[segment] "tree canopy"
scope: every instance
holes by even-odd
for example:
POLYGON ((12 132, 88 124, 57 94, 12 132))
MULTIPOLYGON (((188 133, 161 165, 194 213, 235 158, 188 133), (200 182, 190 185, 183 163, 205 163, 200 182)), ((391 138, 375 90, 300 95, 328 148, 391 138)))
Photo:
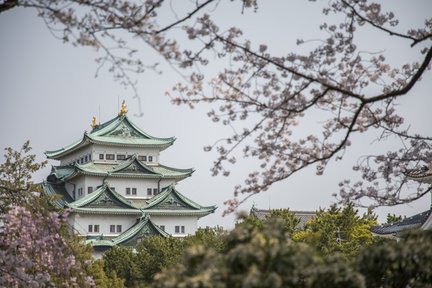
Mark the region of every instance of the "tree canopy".
MULTIPOLYGON (((186 251, 182 261, 164 269, 156 275, 151 287, 317 287, 429 287, 432 275, 430 268, 431 236, 431 231, 412 231, 403 237, 400 241, 388 240, 377 241, 373 244, 360 241, 362 248, 351 254, 352 258, 348 259, 340 253, 342 249, 329 249, 328 253, 320 253, 321 247, 312 242, 308 244, 294 241, 290 238, 290 234, 284 229, 285 225, 283 219, 275 217, 272 221, 267 221, 266 225, 258 226, 253 222, 245 221, 230 232, 225 239, 226 243, 225 249, 221 252, 205 248, 201 245, 190 246, 186 251)), ((321 216, 321 220, 328 219, 329 214, 353 214, 352 207, 347 207, 343 213, 330 208, 326 216, 321 216)), ((356 248, 355 240, 351 240, 351 244, 356 248)), ((371 217, 362 216, 366 219, 371 217)))
POLYGON ((359 253, 360 249, 371 245, 374 241, 372 234, 369 230, 371 226, 376 225, 376 216, 369 211, 361 216, 358 215, 358 210, 354 209, 353 204, 351 203, 342 208, 333 206, 326 210, 322 210, 318 211, 316 216, 307 223, 305 229, 296 233, 293 237, 296 241, 305 242, 310 244, 326 256, 338 252, 342 253, 346 257, 354 257, 359 253))
MULTIPOLYGON (((208 114, 214 122, 234 128, 232 134, 205 148, 219 153, 212 169, 213 175, 229 175, 231 165, 238 161, 234 151, 241 151, 242 156, 256 159, 260 164, 259 169, 251 171, 243 183, 235 187, 234 198, 226 203, 233 210, 248 197, 266 190, 273 184, 286 179, 309 166, 315 167, 317 175, 323 174, 329 162, 344 159, 356 135, 373 130, 378 141, 385 142, 394 136, 400 140, 399 146, 366 157, 353 165, 353 170, 359 172, 359 181, 341 179, 339 196, 342 202, 370 203, 361 200, 368 198, 373 200, 372 205, 393 205, 418 199, 432 189, 429 185, 421 183, 406 193, 407 180, 403 173, 407 169, 419 167, 431 161, 431 136, 418 135, 402 117, 398 107, 400 99, 412 96, 414 87, 430 74, 429 68, 432 57, 432 19, 426 18, 421 26, 409 27, 411 23, 400 23, 399 16, 384 5, 364 0, 330 0, 322 10, 323 22, 319 27, 322 37, 315 41, 298 39, 297 44, 305 47, 302 52, 274 48, 265 43, 259 43, 236 26, 235 19, 229 28, 212 17, 221 2, 217 0, 207 0, 192 2, 169 18, 164 17, 172 2, 160 0, 134 1, 130 0, 86 1, 58 0, 54 1, 9 0, 0 2, 0 14, 22 7, 35 9, 52 33, 61 40, 75 45, 96 48, 100 69, 105 67, 124 85, 135 87, 134 73, 158 69, 156 63, 139 58, 136 47, 143 43, 155 51, 184 77, 185 81, 174 85, 171 94, 174 103, 192 106, 208 102, 212 107, 208 114), (319 130, 306 133, 302 130, 302 122, 319 114, 319 130), (369 42, 363 35, 375 32, 384 49, 380 50, 368 50, 369 42), (402 48, 411 50, 410 56, 401 63, 391 62, 390 51, 401 54, 402 48), (225 64, 214 73, 207 72, 214 62, 225 64)), ((241 13, 260 13, 260 1, 230 1, 241 13)), ((287 43, 290 37, 279 27, 274 28, 287 43)), ((287 16, 285 25, 294 25, 287 16)))

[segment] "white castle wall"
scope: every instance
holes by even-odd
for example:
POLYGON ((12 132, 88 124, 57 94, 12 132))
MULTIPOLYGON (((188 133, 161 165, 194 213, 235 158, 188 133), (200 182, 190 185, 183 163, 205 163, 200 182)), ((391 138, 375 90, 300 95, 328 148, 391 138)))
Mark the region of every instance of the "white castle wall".
MULTIPOLYGON (((109 187, 113 187, 117 193, 131 200, 136 199, 148 199, 153 196, 148 196, 147 189, 149 188, 153 189, 158 187, 159 178, 158 180, 157 178, 153 179, 125 178, 110 177, 105 179, 109 186, 109 187), (126 188, 137 188, 137 195, 126 195, 126 188)), ((73 189, 75 188, 75 193, 76 199, 83 197, 88 194, 88 187, 92 187, 94 192, 98 186, 102 185, 104 177, 96 176, 85 175, 80 175, 73 179, 67 184, 66 188, 69 194, 73 197, 73 189), (78 192, 81 187, 83 192, 81 197, 78 192)), ((161 179, 160 184, 160 189, 170 185, 173 183, 178 182, 174 179, 161 179)))
POLYGON ((165 225, 165 231, 173 236, 182 237, 182 236, 191 235, 195 234, 198 224, 198 218, 194 216, 151 216, 151 220, 156 224, 160 226, 161 225, 165 225), (175 226, 185 226, 185 233, 183 234, 180 233, 178 234, 175 233, 175 226))
POLYGON ((74 228, 76 232, 80 235, 99 235, 103 234, 104 236, 111 237, 117 236, 121 233, 110 233, 110 225, 122 225, 122 233, 128 229, 135 224, 139 215, 111 215, 89 214, 81 214, 79 215, 75 214, 70 218, 74 218, 70 223, 74 228), (99 232, 88 232, 88 225, 99 225, 99 232))
POLYGON ((93 144, 86 147, 73 152, 68 155, 63 157, 60 162, 60 165, 68 165, 73 162, 79 161, 80 165, 83 159, 85 163, 92 161, 96 163, 120 163, 125 160, 117 160, 117 154, 126 155, 126 158, 132 155, 136 154, 140 156, 147 156, 147 160, 149 155, 153 157, 152 162, 148 161, 146 163, 150 165, 159 163, 160 153, 159 149, 151 148, 146 148, 110 146, 97 144, 93 144), (115 154, 114 160, 106 160, 106 154, 115 154), (99 159, 99 154, 104 154, 104 160, 99 159), (87 156, 87 161, 85 161, 85 156, 87 156))

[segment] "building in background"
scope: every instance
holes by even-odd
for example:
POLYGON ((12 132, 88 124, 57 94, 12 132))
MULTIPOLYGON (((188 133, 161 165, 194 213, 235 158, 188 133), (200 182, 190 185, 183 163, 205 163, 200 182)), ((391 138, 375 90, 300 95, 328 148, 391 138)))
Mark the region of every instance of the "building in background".
POLYGON ((92 129, 89 133, 85 132, 81 139, 70 145, 57 150, 44 152, 48 158, 60 161, 59 166, 52 167, 52 171, 43 184, 45 193, 54 196, 54 202, 56 206, 70 209, 69 223, 79 235, 86 238, 97 250, 101 251, 115 245, 134 245, 144 236, 155 235, 181 237, 194 234, 198 226, 198 219, 215 211, 216 206, 202 206, 189 199, 176 190, 175 184, 192 175, 194 169, 177 169, 160 164, 160 153, 174 143, 175 138, 158 138, 145 133, 130 121, 127 116, 127 108, 123 101, 121 110, 118 116, 102 124, 97 124, 95 116, 92 122, 92 129))
MULTIPOLYGON (((298 223, 296 228, 302 229, 309 220, 316 216, 316 212, 312 211, 294 211, 288 210, 292 213, 299 219, 299 223, 298 223)), ((256 217, 261 220, 263 220, 268 216, 269 216, 272 210, 270 208, 269 210, 265 209, 259 209, 253 206, 250 211, 250 215, 252 215, 256 217)))
MULTIPOLYGON (((413 229, 421 229, 423 230, 432 229, 432 198, 430 209, 423 212, 401 220, 393 223, 380 225, 375 226, 370 229, 373 234, 377 236, 393 238, 398 238, 401 236, 402 232, 413 229)), ((431 166, 424 166, 419 169, 411 169, 406 171, 405 175, 408 179, 416 181, 421 183, 425 183, 432 184, 432 171, 431 166)))

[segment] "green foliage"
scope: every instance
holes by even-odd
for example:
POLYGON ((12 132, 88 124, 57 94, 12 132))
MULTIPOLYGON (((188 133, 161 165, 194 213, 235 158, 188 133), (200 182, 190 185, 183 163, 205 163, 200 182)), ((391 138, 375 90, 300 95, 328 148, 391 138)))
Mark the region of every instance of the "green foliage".
POLYGON ((227 232, 222 227, 218 226, 213 228, 208 227, 204 228, 199 228, 194 235, 189 236, 183 239, 186 243, 184 244, 188 247, 195 245, 200 245, 207 249, 211 248, 218 252, 221 252, 225 250, 225 237, 227 236, 227 232))
POLYGON ((116 246, 104 253, 103 257, 104 265, 104 269, 106 274, 110 275, 115 274, 119 277, 125 280, 125 285, 130 288, 137 280, 142 278, 137 264, 139 259, 137 258, 137 254, 133 251, 131 247, 116 246))
POLYGON ((376 224, 376 216, 369 211, 362 216, 358 216, 358 210, 354 209, 353 204, 348 204, 344 209, 333 206, 327 210, 321 210, 317 212, 317 216, 310 220, 307 224, 304 231, 297 232, 293 236, 293 240, 307 243, 317 248, 322 254, 327 255, 337 252, 341 252, 344 256, 349 258, 357 255, 360 249, 373 243, 373 236, 369 229, 371 226, 376 224))
POLYGON ((206 249, 201 245, 190 247, 184 257, 183 262, 175 265, 156 275, 153 287, 273 287, 362 287, 364 281, 361 276, 336 258, 322 259, 313 248, 303 243, 296 243, 289 239, 289 234, 285 229, 285 222, 279 218, 269 222, 261 229, 245 221, 227 235, 227 249, 222 253, 218 253, 213 249, 206 249))
MULTIPOLYGON (((289 232, 284 231, 284 220, 277 219, 267 223, 262 228, 255 225, 257 223, 244 221, 228 234, 226 238, 226 249, 221 254, 210 248, 205 248, 202 244, 189 247, 183 257, 183 261, 165 269, 160 273, 156 275, 151 287, 234 287, 324 287, 357 287, 362 288, 389 287, 432 287, 432 231, 414 231, 399 241, 385 239, 361 249, 358 256, 349 261, 342 253, 330 253, 326 255, 317 251, 313 246, 289 239, 289 232)), ((354 215, 352 208, 347 208, 346 213, 339 209, 334 208, 330 209, 331 214, 354 215)), ((373 215, 368 213, 362 217, 368 219, 374 219, 373 215)))
POLYGON ((134 250, 129 247, 115 247, 105 253, 103 257, 105 263, 104 267, 106 274, 114 273, 119 277, 126 280, 126 287, 145 287, 151 283, 155 274, 160 272, 163 268, 174 265, 181 262, 185 250, 189 247, 198 245, 204 249, 211 249, 218 252, 222 252, 225 248, 225 243, 226 231, 221 227, 198 229, 194 235, 183 238, 170 237, 166 238, 157 236, 146 237, 141 240, 134 250))
POLYGON ((36 155, 28 153, 31 151, 30 142, 26 141, 18 152, 10 147, 5 148, 6 154, 4 154, 5 161, 0 164, 0 214, 4 214, 7 212, 11 205, 23 206, 24 205, 31 207, 33 205, 27 205, 29 203, 33 204, 32 199, 36 198, 30 192, 40 191, 40 187, 31 180, 33 173, 44 167, 47 163, 47 160, 40 163, 35 162, 36 155))
POLYGON ((289 234, 293 234, 297 230, 296 228, 300 221, 295 215, 295 214, 287 209, 273 209, 266 218, 262 220, 254 215, 238 215, 242 220, 236 224, 239 225, 243 225, 249 227, 254 227, 262 230, 268 223, 275 221, 275 219, 278 219, 284 223, 283 228, 282 228, 284 232, 288 232, 289 234))
POLYGON ((186 246, 186 242, 179 238, 171 237, 150 236, 142 239, 140 243, 136 247, 137 260, 137 266, 140 272, 142 279, 146 282, 151 282, 151 281, 156 273, 162 270, 162 268, 179 262, 182 256, 186 246))
POLYGON ((375 244, 367 249, 363 250, 356 261, 356 269, 364 275, 367 283, 367 287, 381 287, 385 288, 396 287, 432 287, 432 230, 425 231, 412 231, 403 237, 400 241, 390 240, 375 244))
POLYGON ((104 261, 101 259, 93 261, 93 262, 89 269, 90 276, 91 275, 92 275, 96 285, 99 288, 121 288, 125 287, 124 284, 124 280, 118 277, 116 273, 113 270, 109 273, 105 273, 104 268, 104 261))
POLYGON ((292 235, 296 229, 297 225, 301 222, 299 218, 295 216, 295 214, 287 209, 274 209, 270 211, 270 215, 265 219, 265 222, 271 222, 275 220, 277 218, 281 219, 284 223, 283 227, 284 231, 292 235))
POLYGON ((402 220, 402 216, 401 215, 397 216, 398 215, 388 213, 386 221, 386 224, 389 224, 397 222, 401 220, 402 220))

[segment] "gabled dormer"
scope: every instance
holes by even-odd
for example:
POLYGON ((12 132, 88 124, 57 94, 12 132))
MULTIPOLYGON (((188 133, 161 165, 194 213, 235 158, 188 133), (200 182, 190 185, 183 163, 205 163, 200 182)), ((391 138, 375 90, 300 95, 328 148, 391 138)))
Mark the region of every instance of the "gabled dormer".
POLYGON ((216 210, 217 206, 202 206, 194 202, 180 193, 176 190, 174 185, 170 185, 162 190, 160 194, 147 201, 147 205, 141 208, 143 211, 151 215, 173 215, 184 216, 188 215, 201 217, 212 213, 216 210))
POLYGON ((94 214, 104 214, 108 213, 121 214, 140 214, 141 212, 126 199, 108 186, 106 182, 101 186, 97 188, 94 192, 83 197, 76 201, 67 204, 68 207, 72 209, 73 212, 85 213, 94 214))
POLYGON ((94 247, 111 247, 116 245, 129 246, 135 246, 142 238, 150 236, 154 236, 169 237, 170 235, 164 231, 157 225, 151 220, 149 215, 143 214, 139 219, 138 217, 136 224, 131 227, 127 230, 118 236, 112 239, 104 239, 103 236, 87 240, 86 243, 90 244, 94 247))

